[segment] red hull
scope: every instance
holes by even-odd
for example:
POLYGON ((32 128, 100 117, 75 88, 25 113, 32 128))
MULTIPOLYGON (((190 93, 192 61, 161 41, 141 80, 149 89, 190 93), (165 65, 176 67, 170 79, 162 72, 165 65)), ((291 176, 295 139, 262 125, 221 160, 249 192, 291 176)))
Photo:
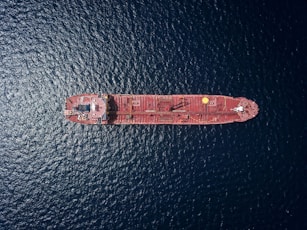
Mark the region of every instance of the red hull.
POLYGON ((141 95, 107 94, 97 95, 99 94, 84 94, 72 96, 66 99, 66 104, 65 115, 68 120, 84 124, 174 124, 181 125, 185 124, 194 125, 221 124, 237 122, 243 122, 253 118, 258 114, 258 107, 256 103, 243 97, 237 98, 219 95, 141 95))

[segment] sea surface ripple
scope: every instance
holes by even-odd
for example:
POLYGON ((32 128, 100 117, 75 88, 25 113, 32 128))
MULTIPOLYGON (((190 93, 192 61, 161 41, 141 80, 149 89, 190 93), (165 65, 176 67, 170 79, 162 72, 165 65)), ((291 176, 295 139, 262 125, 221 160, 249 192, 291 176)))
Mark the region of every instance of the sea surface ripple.
POLYGON ((234 3, 226 1, 185 0, 181 1, 147 0, 88 1, 84 0, 56 1, 31 0, 27 1, 2 0, 0 4, 0 67, 0 229, 303 229, 307 227, 302 199, 306 193, 306 154, 306 99, 307 37, 306 26, 307 3, 303 1, 265 1, 234 3), (110 126, 85 126, 68 122, 63 115, 65 98, 73 94, 91 93, 168 94, 218 94, 247 97, 259 103, 260 111, 258 117, 245 123, 209 126, 134 125, 110 126))

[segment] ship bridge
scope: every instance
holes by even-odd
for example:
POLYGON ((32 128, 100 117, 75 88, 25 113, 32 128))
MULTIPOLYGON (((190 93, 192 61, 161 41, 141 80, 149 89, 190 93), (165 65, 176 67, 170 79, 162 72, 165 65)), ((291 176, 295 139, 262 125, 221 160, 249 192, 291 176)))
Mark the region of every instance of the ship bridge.
POLYGON ((74 96, 67 98, 66 103, 66 107, 65 114, 67 118, 73 121, 77 122, 94 124, 107 123, 108 118, 107 113, 108 95, 87 94, 87 95, 74 96))
POLYGON ((103 121, 107 120, 107 97, 105 96, 101 96, 103 97, 91 97, 90 100, 90 104, 82 105, 80 105, 84 107, 87 109, 88 113, 88 118, 93 120, 100 119, 103 121))

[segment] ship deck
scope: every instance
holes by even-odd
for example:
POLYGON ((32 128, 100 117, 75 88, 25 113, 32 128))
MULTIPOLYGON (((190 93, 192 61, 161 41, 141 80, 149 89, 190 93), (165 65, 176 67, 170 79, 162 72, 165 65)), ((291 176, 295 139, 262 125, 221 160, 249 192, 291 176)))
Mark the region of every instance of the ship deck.
POLYGON ((110 102, 109 115, 111 124, 189 124, 204 124, 226 123, 240 119, 236 112, 229 110, 229 108, 235 108, 239 102, 224 96, 192 95, 171 95, 167 96, 155 95, 115 95, 110 97, 110 102), (209 101, 206 105, 201 101, 205 96, 209 101))

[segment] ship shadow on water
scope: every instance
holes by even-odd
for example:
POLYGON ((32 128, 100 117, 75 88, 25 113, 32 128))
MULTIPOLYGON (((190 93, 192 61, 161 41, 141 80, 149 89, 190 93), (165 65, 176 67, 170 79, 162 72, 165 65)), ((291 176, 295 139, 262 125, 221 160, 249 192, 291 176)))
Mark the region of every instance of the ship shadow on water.
POLYGON ((118 112, 118 106, 114 99, 115 98, 111 95, 109 95, 108 100, 108 111, 111 111, 109 112, 108 113, 109 119, 108 123, 110 124, 114 124, 114 120, 115 121, 117 120, 117 116, 118 116, 116 112, 117 110, 118 112))

